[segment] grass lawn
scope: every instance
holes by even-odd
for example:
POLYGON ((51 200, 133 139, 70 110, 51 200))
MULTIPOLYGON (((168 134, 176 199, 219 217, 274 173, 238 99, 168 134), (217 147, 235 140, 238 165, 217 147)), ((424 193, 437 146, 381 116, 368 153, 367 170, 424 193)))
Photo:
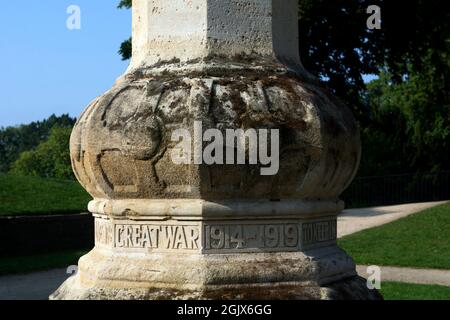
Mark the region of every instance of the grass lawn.
POLYGON ((441 286, 433 285, 426 285, 410 284, 394 282, 383 282, 381 286, 381 292, 385 300, 450 300, 450 287, 441 286))
POLYGON ((87 205, 91 198, 84 190, 77 181, 52 179, 46 179, 38 177, 26 177, 7 174, 0 174, 0 215, 4 216, 11 215, 29 215, 52 214, 81 213, 87 211, 87 205))
POLYGON ((74 250, 35 255, 23 256, 0 257, 0 275, 28 273, 38 271, 42 271, 57 268, 64 268, 73 265, 77 265, 80 257, 86 254, 90 250, 84 249, 86 250, 74 250))
POLYGON ((391 223, 386 225, 360 232, 343 238, 338 241, 339 245, 352 256, 357 264, 398 266, 424 268, 450 269, 450 204, 445 204, 440 206, 428 209, 422 212, 391 223))

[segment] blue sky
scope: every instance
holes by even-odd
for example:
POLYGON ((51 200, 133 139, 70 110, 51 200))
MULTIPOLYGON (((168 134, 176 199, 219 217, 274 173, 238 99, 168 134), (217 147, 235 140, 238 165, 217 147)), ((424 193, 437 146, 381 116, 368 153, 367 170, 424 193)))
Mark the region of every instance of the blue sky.
POLYGON ((54 113, 58 115, 65 113, 78 117, 90 101, 110 88, 114 82, 127 68, 128 62, 123 62, 117 52, 121 42, 131 35, 131 11, 115 9, 119 0, 28 0, 24 2, 12 1, 4 1, 1 6, 0 15, 0 127, 20 124, 43 119, 54 113), (70 5, 78 5, 81 9, 81 30, 67 30, 66 23, 68 18, 67 9, 70 5))

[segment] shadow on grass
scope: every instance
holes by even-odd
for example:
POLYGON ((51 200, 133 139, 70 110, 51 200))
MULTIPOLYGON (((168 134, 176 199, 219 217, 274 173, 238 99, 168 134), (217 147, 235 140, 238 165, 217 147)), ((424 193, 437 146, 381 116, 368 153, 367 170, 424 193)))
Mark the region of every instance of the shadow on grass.
POLYGON ((64 251, 41 254, 21 256, 14 256, 0 257, 0 276, 15 274, 24 274, 33 272, 42 271, 59 268, 66 268, 72 265, 77 265, 79 259, 90 251, 90 249, 81 249, 79 250, 68 250, 64 251))

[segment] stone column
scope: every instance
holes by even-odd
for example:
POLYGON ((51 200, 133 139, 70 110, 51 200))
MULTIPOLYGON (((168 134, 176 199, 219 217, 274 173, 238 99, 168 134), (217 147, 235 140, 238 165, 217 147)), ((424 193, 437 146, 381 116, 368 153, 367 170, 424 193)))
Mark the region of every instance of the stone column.
MULTIPOLYGON (((353 179, 360 159, 360 144, 358 127, 350 111, 315 81, 302 67, 298 51, 297 0, 133 0, 133 58, 128 70, 107 93, 92 102, 77 122, 71 138, 71 153, 74 172, 80 182, 93 197, 88 209, 95 215, 96 247, 80 260, 78 274, 67 281, 52 295, 51 299, 165 299, 182 298, 205 299, 303 299, 378 298, 377 293, 368 290, 364 280, 356 276, 354 262, 336 243, 336 217, 345 205, 337 198, 353 179), (209 166, 198 154, 209 142, 194 140, 210 129, 225 136, 232 130, 270 129, 271 146, 279 144, 279 168, 274 175, 262 175, 265 164, 257 163, 223 164, 220 160, 209 166), (185 163, 173 162, 179 141, 172 139, 178 131, 191 133, 193 150, 185 163)), ((243 145, 248 157, 252 149, 248 143, 243 145)), ((224 156, 230 148, 229 144, 223 148, 224 156)))

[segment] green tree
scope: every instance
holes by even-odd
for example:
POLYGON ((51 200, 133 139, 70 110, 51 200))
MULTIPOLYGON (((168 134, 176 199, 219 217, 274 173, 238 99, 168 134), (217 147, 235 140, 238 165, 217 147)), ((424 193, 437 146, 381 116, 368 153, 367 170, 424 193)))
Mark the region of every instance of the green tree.
POLYGON ((119 8, 129 8, 127 9, 131 8, 132 4, 132 0, 120 0, 118 7, 119 8))
POLYGON ((16 174, 58 178, 67 179, 73 179, 73 175, 71 166, 69 146, 71 128, 67 128, 56 126, 52 130, 47 140, 39 144, 35 150, 22 152, 17 160, 12 164, 11 172, 16 174))
MULTIPOLYGON (((130 37, 129 39, 123 42, 120 46, 119 53, 122 57, 122 60, 127 60, 131 58, 132 54, 132 38, 130 37)), ((123 8, 130 9, 132 5, 132 0, 121 0, 119 3, 118 8, 121 9, 123 8)))
POLYGON ((450 12, 446 9, 446 0, 368 0, 299 0, 300 16, 299 26, 300 34, 300 47, 303 63, 308 70, 321 78, 328 87, 351 107, 364 127, 371 122, 369 108, 364 99, 366 87, 362 78, 363 74, 379 74, 379 70, 387 70, 394 82, 401 83, 412 69, 420 72, 430 66, 430 61, 425 61, 429 49, 444 52, 448 50, 448 34, 450 23, 450 12), (366 9, 371 5, 377 5, 381 8, 382 22, 382 30, 369 30, 366 25, 367 16, 366 9))
POLYGON ((57 116, 53 115, 47 119, 42 121, 33 122, 27 125, 22 125, 15 127, 0 128, 0 172, 5 172, 9 170, 12 163, 17 160, 20 154, 25 151, 33 150, 42 142, 48 139, 51 130, 55 125, 66 128, 72 128, 76 120, 68 115, 57 116))
POLYGON ((450 59, 448 53, 430 49, 422 59, 423 68, 414 68, 411 64, 403 81, 397 83, 389 73, 383 72, 379 78, 369 84, 367 94, 368 104, 372 106, 372 123, 364 129, 363 140, 365 144, 361 174, 392 172, 400 173, 405 172, 450 170, 450 101, 449 96, 450 88, 448 80, 450 75, 450 59))

